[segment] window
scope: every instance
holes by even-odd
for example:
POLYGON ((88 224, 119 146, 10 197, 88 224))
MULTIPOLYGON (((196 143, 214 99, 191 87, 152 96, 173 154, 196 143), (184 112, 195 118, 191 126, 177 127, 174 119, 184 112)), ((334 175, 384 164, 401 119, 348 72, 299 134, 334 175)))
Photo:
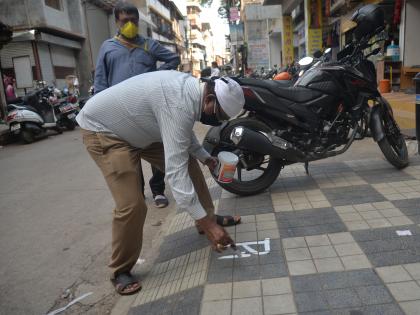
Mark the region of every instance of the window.
POLYGON ((53 8, 57 10, 61 10, 61 0, 43 0, 45 1, 45 5, 53 8))

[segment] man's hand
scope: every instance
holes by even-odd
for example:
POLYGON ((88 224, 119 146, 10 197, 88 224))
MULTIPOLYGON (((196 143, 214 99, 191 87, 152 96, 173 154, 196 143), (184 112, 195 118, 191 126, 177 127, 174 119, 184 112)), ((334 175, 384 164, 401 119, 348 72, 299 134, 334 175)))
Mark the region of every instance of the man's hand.
POLYGON ((207 237, 212 244, 212 248, 218 252, 222 252, 225 249, 230 245, 234 249, 236 249, 236 246, 234 242, 230 237, 223 227, 219 226, 214 220, 207 216, 196 221, 199 226, 205 233, 207 237))
POLYGON ((204 164, 209 168, 212 173, 214 173, 214 171, 217 166, 219 162, 217 158, 215 157, 211 157, 207 158, 204 162, 204 164))

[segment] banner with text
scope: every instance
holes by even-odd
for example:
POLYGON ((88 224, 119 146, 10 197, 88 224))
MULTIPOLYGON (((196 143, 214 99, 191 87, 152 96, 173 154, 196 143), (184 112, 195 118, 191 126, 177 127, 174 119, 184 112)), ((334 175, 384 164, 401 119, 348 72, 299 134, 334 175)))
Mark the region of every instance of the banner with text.
POLYGON ((283 20, 282 47, 282 63, 284 67, 288 64, 292 63, 294 60, 293 36, 293 31, 292 20, 291 16, 283 16, 283 20))

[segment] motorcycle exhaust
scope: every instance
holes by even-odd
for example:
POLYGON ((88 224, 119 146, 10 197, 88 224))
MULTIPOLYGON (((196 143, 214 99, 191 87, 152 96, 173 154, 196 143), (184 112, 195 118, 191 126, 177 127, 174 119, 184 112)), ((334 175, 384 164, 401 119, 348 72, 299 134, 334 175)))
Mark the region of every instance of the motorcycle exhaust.
POLYGON ((305 162, 307 159, 304 153, 289 142, 277 136, 268 135, 262 132, 259 132, 240 126, 233 128, 230 138, 233 143, 240 149, 256 152, 265 155, 270 155, 275 158, 282 159, 293 162, 305 162))

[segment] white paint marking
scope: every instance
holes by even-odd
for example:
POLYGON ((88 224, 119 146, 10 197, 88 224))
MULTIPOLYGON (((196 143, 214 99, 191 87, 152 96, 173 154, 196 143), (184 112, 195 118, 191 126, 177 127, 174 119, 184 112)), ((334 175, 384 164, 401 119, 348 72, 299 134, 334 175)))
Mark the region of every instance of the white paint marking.
POLYGON ((398 236, 411 236, 412 234, 410 230, 397 230, 396 232, 398 236))
POLYGON ((92 292, 88 292, 90 293, 86 293, 70 302, 65 306, 56 310, 53 311, 45 315, 55 315, 64 311, 76 303, 90 295, 94 293, 92 292))
POLYGON ((269 253, 270 251, 270 238, 264 238, 266 239, 262 241, 246 242, 240 243, 236 243, 237 248, 241 247, 246 251, 239 251, 239 249, 236 250, 234 255, 228 255, 219 257, 218 259, 226 259, 243 258, 247 258, 252 256, 253 255, 265 255, 269 253), (260 252, 259 252, 250 246, 254 246, 252 245, 264 245, 264 251, 260 252))

